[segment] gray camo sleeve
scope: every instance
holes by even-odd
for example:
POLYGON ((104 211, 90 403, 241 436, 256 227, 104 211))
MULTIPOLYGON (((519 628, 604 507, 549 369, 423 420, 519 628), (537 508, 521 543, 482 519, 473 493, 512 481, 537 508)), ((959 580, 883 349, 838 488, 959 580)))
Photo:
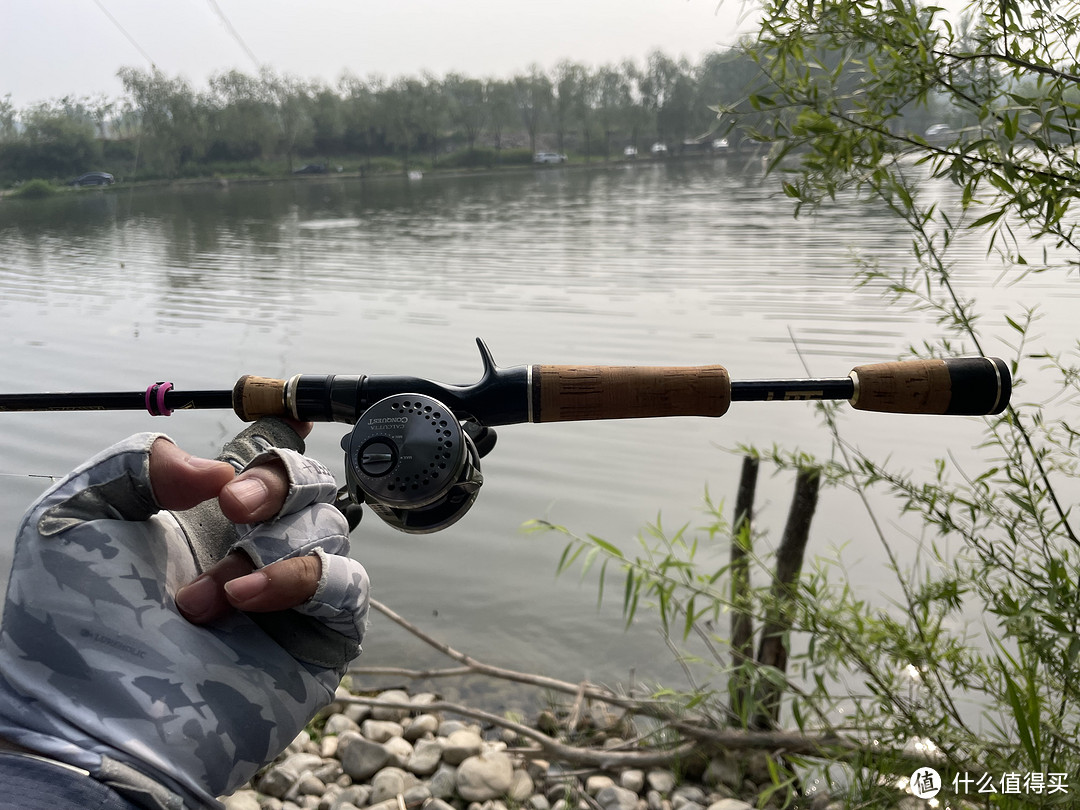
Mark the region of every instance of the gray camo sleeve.
MULTIPOLYGON (((208 626, 191 625, 177 612, 174 593, 199 573, 190 545, 178 520, 156 504, 149 480, 149 455, 158 434, 138 434, 106 450, 56 484, 32 506, 20 524, 0 635, 0 736, 97 774, 110 759, 127 763, 184 796, 190 807, 217 806, 214 797, 235 789, 284 748, 333 695, 341 670, 299 661, 243 613, 236 612, 208 626)), ((272 521, 237 527, 240 547, 258 567, 289 557, 316 553, 323 564, 317 593, 298 611, 359 645, 364 633, 370 586, 364 567, 348 557, 348 527, 331 503, 337 486, 324 466, 295 452, 274 449, 289 471, 290 487, 285 506, 272 521)), ((269 461, 267 453, 252 463, 269 461)))

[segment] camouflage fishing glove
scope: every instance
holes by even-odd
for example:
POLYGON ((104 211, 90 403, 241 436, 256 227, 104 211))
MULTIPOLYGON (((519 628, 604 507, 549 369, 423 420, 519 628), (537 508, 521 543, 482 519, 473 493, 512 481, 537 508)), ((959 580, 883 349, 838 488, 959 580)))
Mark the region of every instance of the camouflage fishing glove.
MULTIPOLYGON (((359 652, 368 605, 368 579, 363 567, 348 557, 348 526, 333 502, 337 487, 324 466, 291 450, 267 447, 250 464, 283 463, 290 485, 278 516, 256 525, 226 525, 215 507, 176 514, 161 509, 150 475, 150 451, 160 434, 139 434, 102 452, 54 486, 32 506, 20 525, 0 636, 0 737, 36 753, 81 768, 143 806, 168 808, 218 806, 214 797, 234 790, 282 750, 331 698, 349 659, 359 652), (294 609, 270 615, 232 611, 206 625, 191 624, 178 610, 174 595, 234 542, 258 569, 291 556, 317 555, 322 570, 315 595, 294 609)), ((269 442, 248 432, 249 451, 234 452, 249 457, 269 442)))

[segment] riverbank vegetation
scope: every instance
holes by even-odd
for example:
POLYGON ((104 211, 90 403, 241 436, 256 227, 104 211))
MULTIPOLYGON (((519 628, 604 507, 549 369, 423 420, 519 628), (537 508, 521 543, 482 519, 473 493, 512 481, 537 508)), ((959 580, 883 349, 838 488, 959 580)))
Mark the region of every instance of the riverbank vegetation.
MULTIPOLYGON (((37 177, 62 182, 89 170, 108 171, 122 181, 200 177, 281 176, 310 165, 316 171, 368 174, 439 168, 487 168, 531 163, 534 152, 548 149, 582 162, 624 158, 627 148, 649 157, 653 144, 663 144, 671 155, 710 149, 713 138, 727 137, 726 149, 739 150, 759 116, 752 108, 751 93, 761 71, 747 53, 734 49, 709 54, 696 64, 654 51, 642 64, 633 60, 597 67, 566 60, 547 70, 535 65, 520 74, 503 78, 472 77, 458 74, 388 77, 344 75, 334 86, 265 70, 254 76, 235 70, 211 76, 206 87, 197 87, 183 77, 132 68, 122 68, 123 97, 64 98, 17 109, 0 96, 0 188, 37 177), (716 116, 718 105, 738 115, 716 116)), ((920 133, 935 113, 911 107, 907 126, 920 133)))
POLYGON ((980 448, 947 448, 925 472, 902 470, 847 443, 839 409, 821 406, 821 425, 834 439, 829 458, 813 458, 791 450, 745 449, 776 470, 820 477, 823 495, 842 487, 863 499, 874 537, 832 537, 831 545, 875 543, 892 583, 881 590, 850 579, 844 555, 812 563, 791 583, 774 571, 759 537, 726 529, 717 512, 707 531, 649 529, 634 552, 589 534, 568 532, 563 562, 601 570, 600 589, 617 590, 628 620, 651 604, 682 660, 698 662, 682 702, 687 713, 723 726, 787 728, 828 742, 815 753, 778 745, 771 751, 776 784, 790 806, 807 806, 799 774, 817 773, 848 807, 923 807, 912 792, 946 806, 1012 808, 1076 806, 1080 783, 1080 542, 1073 504, 1080 493, 1080 436, 1072 410, 1080 399, 1080 343, 1041 334, 1038 290, 1026 287, 1041 274, 1075 274, 1080 266, 1075 191, 1080 181, 1076 120, 1080 71, 1080 4, 1016 0, 968 3, 966 17, 946 22, 941 11, 901 1, 859 0, 850 3, 781 0, 765 4, 760 36, 748 49, 766 80, 750 102, 768 121, 753 134, 772 148, 770 167, 799 216, 809 217, 841 195, 884 204, 908 228, 911 250, 906 266, 879 266, 869 255, 854 261, 853 283, 878 290, 897 306, 924 311, 937 326, 937 337, 909 348, 917 357, 996 353, 1008 358, 1016 385, 1011 406, 998 417, 987 417, 980 448), (790 657, 786 668, 756 661, 749 669, 722 617, 742 614, 764 630, 779 613, 791 623, 781 636, 790 657), (971 239, 988 246, 986 260, 1010 289, 1007 302, 989 306, 966 295, 954 261, 971 239), (900 123, 902 109, 934 103, 954 111, 949 126, 916 136, 900 123), (756 696, 745 711, 732 712, 732 688, 753 696, 778 683, 786 696, 777 715, 756 696), (750 579, 736 566, 703 552, 723 539, 753 560, 750 579), (946 206, 923 186, 927 176, 954 184, 959 204, 946 206))

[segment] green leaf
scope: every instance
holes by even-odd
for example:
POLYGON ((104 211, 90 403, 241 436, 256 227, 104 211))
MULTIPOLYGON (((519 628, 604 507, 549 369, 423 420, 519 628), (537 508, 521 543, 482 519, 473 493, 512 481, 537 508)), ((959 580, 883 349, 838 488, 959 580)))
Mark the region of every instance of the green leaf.
POLYGON ((619 559, 624 559, 624 556, 620 549, 609 542, 590 534, 590 540, 610 555, 619 559))

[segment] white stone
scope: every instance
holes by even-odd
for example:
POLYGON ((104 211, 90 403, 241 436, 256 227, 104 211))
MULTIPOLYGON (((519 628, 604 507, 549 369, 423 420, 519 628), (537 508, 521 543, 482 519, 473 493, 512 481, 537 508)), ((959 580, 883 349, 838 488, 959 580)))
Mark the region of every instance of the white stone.
POLYGON ((343 708, 342 713, 343 714, 358 725, 371 716, 371 707, 364 704, 354 703, 350 703, 343 708))
POLYGON ((337 736, 324 736, 320 742, 320 755, 324 758, 331 758, 336 756, 339 740, 337 736))
POLYGON ((326 790, 326 784, 320 779, 311 773, 307 773, 301 777, 297 785, 298 792, 303 795, 322 796, 326 790))
POLYGON ((438 731, 440 721, 435 715, 429 714, 421 714, 408 720, 405 725, 403 736, 408 741, 413 742, 424 737, 435 735, 438 731))
POLYGON ((280 765, 291 770, 299 774, 308 771, 316 769, 323 765, 323 760, 318 754, 310 753, 296 753, 288 756, 280 765))
POLYGON ((535 788, 533 780, 526 771, 518 769, 514 769, 511 785, 507 793, 507 797, 515 803, 519 805, 524 802, 532 795, 535 788))
POLYGON ((731 798, 725 798, 709 805, 708 810, 754 810, 752 805, 740 800, 731 798))
POLYGON ((456 730, 446 738, 443 744, 443 760, 452 765, 459 765, 466 759, 480 754, 483 747, 483 740, 477 732, 469 729, 456 730))
POLYGON ((330 805, 330 810, 342 810, 347 807, 362 807, 368 804, 371 791, 370 786, 366 785, 355 785, 343 788, 333 799, 330 805))
POLYGON ((595 797, 602 789, 614 786, 615 782, 611 777, 605 775, 595 774, 588 777, 585 784, 585 792, 589 795, 595 797))
POLYGON ((260 810, 260 805, 258 794, 252 790, 240 790, 223 799, 224 810, 260 810))
POLYGON ((511 787, 514 769, 510 757, 501 751, 488 754, 468 757, 459 765, 457 773, 457 789, 460 796, 467 801, 485 801, 505 796, 511 787))
POLYGON ((670 794, 675 787, 676 783, 675 777, 670 771, 662 770, 652 770, 647 773, 646 780, 650 788, 657 791, 662 794, 670 794))
POLYGON ((358 724, 343 713, 336 713, 329 717, 324 725, 323 734, 335 736, 345 731, 359 731, 360 729, 358 724))
POLYGON ((383 743, 394 737, 401 737, 403 733, 403 728, 400 723, 387 720, 380 720, 370 719, 363 722, 360 727, 361 733, 368 739, 375 742, 383 743))
POLYGON ((404 768, 413 753, 413 746, 401 737, 392 737, 383 744, 389 755, 387 764, 395 767, 404 768))
POLYGON ((644 789, 645 777, 644 772, 639 769, 629 769, 621 773, 619 777, 619 782, 620 786, 639 794, 644 789))
POLYGON ((411 715, 411 697, 403 690, 391 689, 378 694, 376 699, 383 702, 402 704, 402 708, 376 706, 372 708, 371 716, 376 720, 383 721, 399 721, 411 715))

